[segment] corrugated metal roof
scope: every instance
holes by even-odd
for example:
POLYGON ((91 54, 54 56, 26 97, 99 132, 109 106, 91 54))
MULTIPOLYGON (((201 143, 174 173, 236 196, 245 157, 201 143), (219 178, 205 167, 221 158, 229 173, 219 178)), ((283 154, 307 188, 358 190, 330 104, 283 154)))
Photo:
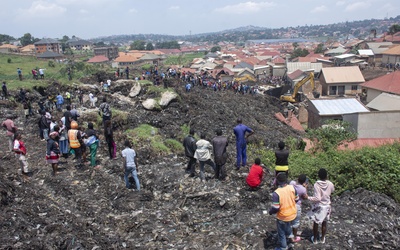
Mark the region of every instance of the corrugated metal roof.
POLYGON ((340 99, 319 99, 309 100, 315 107, 318 111, 320 116, 321 115, 337 115, 354 113, 365 112, 369 112, 369 110, 359 101, 355 98, 342 98, 340 99))
POLYGON ((346 67, 332 67, 322 68, 322 74, 327 84, 338 83, 361 83, 365 82, 365 80, 358 66, 350 66, 346 67))
POLYGON ((395 111, 400 110, 400 96, 386 93, 382 93, 375 98, 370 102, 367 105, 369 108, 380 111, 395 111))
POLYGON ((375 89, 384 92, 400 95, 400 71, 395 71, 391 73, 371 80, 364 83, 360 84, 360 86, 367 88, 375 89))
POLYGON ((374 54, 380 54, 389 48, 390 48, 391 44, 392 45, 394 44, 391 42, 370 42, 372 43, 367 43, 368 47, 373 50, 374 54))
POLYGON ((342 59, 354 57, 357 55, 353 54, 341 54, 343 55, 333 56, 336 58, 342 59))
POLYGON ((358 50, 359 55, 363 55, 372 56, 374 55, 374 51, 373 53, 372 49, 366 49, 364 50, 358 50))
POLYGON ((322 68, 322 63, 301 62, 300 62, 288 62, 287 64, 288 74, 295 72, 297 70, 307 71, 314 70, 314 74, 315 72, 319 72, 322 68))
POLYGON ((383 53, 382 51, 382 54, 391 55, 400 55, 400 45, 399 45, 397 46, 396 46, 384 51, 383 53))

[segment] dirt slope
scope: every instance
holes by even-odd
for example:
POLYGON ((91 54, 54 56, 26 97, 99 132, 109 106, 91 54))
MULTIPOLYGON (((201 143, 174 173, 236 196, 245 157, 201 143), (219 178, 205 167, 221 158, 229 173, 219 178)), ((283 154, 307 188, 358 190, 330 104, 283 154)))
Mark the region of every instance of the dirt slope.
MULTIPOLYGON (((232 142, 229 148, 232 156, 227 165, 229 180, 222 182, 212 179, 211 169, 207 169, 207 183, 201 183, 198 178, 189 178, 183 171, 187 161, 182 154, 163 157, 150 155, 138 147, 139 155, 149 155, 139 159, 140 168, 139 173, 142 189, 140 193, 125 188, 122 178, 121 159, 107 160, 104 143, 100 148, 98 158, 102 168, 95 170, 88 167, 77 170, 71 160, 59 166, 64 170, 57 176, 52 178, 50 168, 44 161, 45 143, 33 135, 36 130, 36 120, 32 118, 27 122, 20 118, 16 120, 18 126, 23 128, 29 156, 30 169, 34 172, 30 182, 22 183, 17 173, 18 162, 3 150, 7 147, 4 132, 0 133, 0 199, 0 249, 215 249, 274 249, 277 231, 274 217, 264 214, 270 207, 271 191, 267 185, 257 192, 249 192, 244 184, 247 168, 238 172, 233 169, 234 142, 231 131, 237 117, 242 117, 244 122, 257 132, 251 142, 263 141, 270 146, 286 136, 298 136, 297 133, 273 118, 274 113, 282 110, 277 100, 264 96, 235 95, 231 92, 216 92, 196 88, 190 93, 183 93, 183 86, 176 89, 182 100, 170 104, 167 109, 160 112, 144 110, 139 104, 130 109, 129 124, 116 131, 117 137, 122 135, 123 129, 130 128, 142 123, 148 123, 158 127, 161 133, 169 137, 177 137, 181 126, 188 123, 198 131, 205 130, 211 139, 216 128, 221 126, 232 142)), ((295 249, 399 249, 400 214, 399 205, 386 196, 362 190, 356 190, 333 199, 334 213, 329 225, 326 245, 313 246, 308 240, 311 235, 311 223, 305 218, 301 227, 302 242, 296 244, 295 249)), ((2 120, 10 108, 4 102, 0 111, 2 120)), ((306 201, 304 211, 308 211, 309 205, 306 201)), ((143 93, 136 101, 146 98, 143 93)), ((121 141, 118 141, 118 150, 121 151, 121 141)), ((117 106, 117 100, 112 100, 113 105, 117 106)), ((268 176, 267 183, 272 180, 268 176)))

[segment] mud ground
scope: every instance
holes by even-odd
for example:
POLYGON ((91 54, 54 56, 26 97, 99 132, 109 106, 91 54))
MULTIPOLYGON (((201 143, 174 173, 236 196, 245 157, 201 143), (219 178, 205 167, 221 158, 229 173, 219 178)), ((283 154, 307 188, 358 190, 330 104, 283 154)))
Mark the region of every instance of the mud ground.
MULTIPOLYGON (((122 162, 121 158, 109 161, 104 143, 98 150, 99 169, 93 169, 86 165, 83 169, 76 169, 70 157, 60 165, 60 175, 51 176, 51 167, 44 162, 45 144, 36 135, 36 118, 25 119, 21 117, 15 119, 17 126, 23 129, 25 141, 27 145, 29 167, 33 174, 29 182, 22 182, 18 170, 18 163, 14 156, 6 152, 7 144, 4 130, 0 134, 0 249, 223 249, 274 249, 276 241, 276 227, 274 217, 266 214, 271 204, 270 175, 266 178, 264 187, 255 192, 247 190, 244 179, 249 169, 234 170, 233 164, 235 152, 232 130, 237 117, 241 117, 244 123, 257 132, 248 143, 264 142, 267 147, 275 147, 278 141, 287 137, 302 135, 274 119, 273 114, 284 109, 278 100, 267 96, 236 95, 231 92, 215 92, 195 87, 190 93, 185 93, 183 86, 171 82, 180 96, 180 100, 172 103, 162 111, 145 111, 139 102, 147 97, 144 90, 136 100, 138 104, 128 108, 112 98, 112 91, 109 96, 114 107, 130 111, 128 122, 116 130, 118 153, 122 150, 123 130, 145 123, 153 125, 167 138, 179 138, 182 125, 189 124, 199 132, 205 130, 210 140, 214 135, 214 130, 221 127, 230 140, 229 152, 230 156, 227 166, 228 179, 224 182, 213 179, 211 169, 207 169, 207 180, 204 184, 196 177, 190 179, 184 171, 187 161, 182 153, 165 156, 152 155, 145 149, 135 148, 139 156, 139 176, 142 190, 138 192, 126 189, 123 181, 122 162)), ((333 199, 333 214, 328 226, 328 234, 325 244, 312 245, 310 241, 312 223, 304 217, 300 228, 302 240, 294 245, 294 249, 399 249, 400 214, 399 205, 386 196, 360 189, 345 193, 333 199)), ((22 111, 6 102, 0 102, 0 116, 3 121, 7 112, 20 115, 22 111)), ((309 210, 309 204, 305 202, 303 211, 309 210)), ((37 92, 31 95, 41 97, 37 92)))

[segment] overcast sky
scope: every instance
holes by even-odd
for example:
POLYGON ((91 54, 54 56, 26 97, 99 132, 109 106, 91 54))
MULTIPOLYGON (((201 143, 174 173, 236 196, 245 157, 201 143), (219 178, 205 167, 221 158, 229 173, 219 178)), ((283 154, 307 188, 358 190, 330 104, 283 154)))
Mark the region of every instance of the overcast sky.
POLYGON ((37 38, 61 38, 64 34, 70 37, 73 35, 85 39, 111 35, 128 34, 156 34, 185 35, 219 31, 250 25, 271 28, 316 24, 328 24, 349 21, 369 19, 382 19, 386 17, 395 17, 400 14, 400 7, 399 0, 275 0, 268 1, 258 0, 118 0, 45 0, 41 1, 29 0, 12 1, 8 0, 2 0, 0 7, 0 34, 6 34, 18 38, 28 33, 37 38))

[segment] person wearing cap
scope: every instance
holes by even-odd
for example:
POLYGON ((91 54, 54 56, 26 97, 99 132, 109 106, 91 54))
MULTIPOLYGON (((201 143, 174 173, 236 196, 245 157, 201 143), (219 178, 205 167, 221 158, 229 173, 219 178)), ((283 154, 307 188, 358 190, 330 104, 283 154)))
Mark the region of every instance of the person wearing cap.
POLYGON ((298 196, 295 188, 291 185, 287 185, 287 175, 284 173, 279 173, 276 177, 278 188, 274 192, 272 196, 272 205, 269 211, 269 215, 276 214, 277 223, 278 239, 279 249, 287 249, 287 238, 293 238, 292 229, 292 224, 295 219, 297 215, 296 201, 298 200, 298 196))
POLYGON ((301 210, 302 200, 304 199, 308 199, 307 190, 308 183, 308 179, 305 174, 302 174, 298 176, 298 178, 297 182, 294 180, 290 182, 290 186, 291 184, 295 189, 299 197, 299 198, 296 204, 297 211, 297 215, 292 225, 293 235, 294 235, 293 242, 297 242, 301 240, 301 238, 297 235, 298 229, 300 225, 301 214, 302 208, 301 210))
POLYGON ((7 119, 6 120, 2 122, 1 126, 5 128, 6 130, 6 135, 8 139, 9 147, 9 151, 12 152, 13 150, 13 145, 14 135, 17 130, 17 128, 12 120, 12 115, 7 115, 7 119))
POLYGON ((83 141, 78 129, 78 124, 76 121, 72 121, 71 124, 71 128, 72 129, 68 130, 68 137, 70 148, 74 150, 75 154, 75 158, 77 159, 78 166, 81 167, 82 165, 82 159, 81 146, 83 143, 83 141))
POLYGON ((330 218, 331 208, 331 200, 330 198, 335 189, 333 183, 326 179, 328 175, 326 169, 321 168, 318 173, 319 180, 314 184, 314 192, 313 196, 307 198, 313 202, 311 211, 308 213, 308 217, 313 221, 313 235, 310 241, 314 244, 325 243, 325 238, 327 227, 327 222, 330 218), (321 237, 322 238, 318 239, 318 228, 321 224, 321 237))
POLYGON ((53 176, 57 174, 60 151, 59 145, 56 139, 59 135, 58 132, 55 131, 50 133, 49 138, 47 141, 46 160, 48 164, 51 164, 53 172, 53 176))
POLYGON ((246 154, 247 148, 247 144, 246 139, 253 134, 254 134, 254 131, 250 128, 243 124, 242 123, 242 119, 238 117, 237 122, 237 126, 233 129, 236 139, 236 143, 237 157, 236 166, 237 170, 239 170, 241 166, 246 166, 247 162, 247 152, 246 154))

